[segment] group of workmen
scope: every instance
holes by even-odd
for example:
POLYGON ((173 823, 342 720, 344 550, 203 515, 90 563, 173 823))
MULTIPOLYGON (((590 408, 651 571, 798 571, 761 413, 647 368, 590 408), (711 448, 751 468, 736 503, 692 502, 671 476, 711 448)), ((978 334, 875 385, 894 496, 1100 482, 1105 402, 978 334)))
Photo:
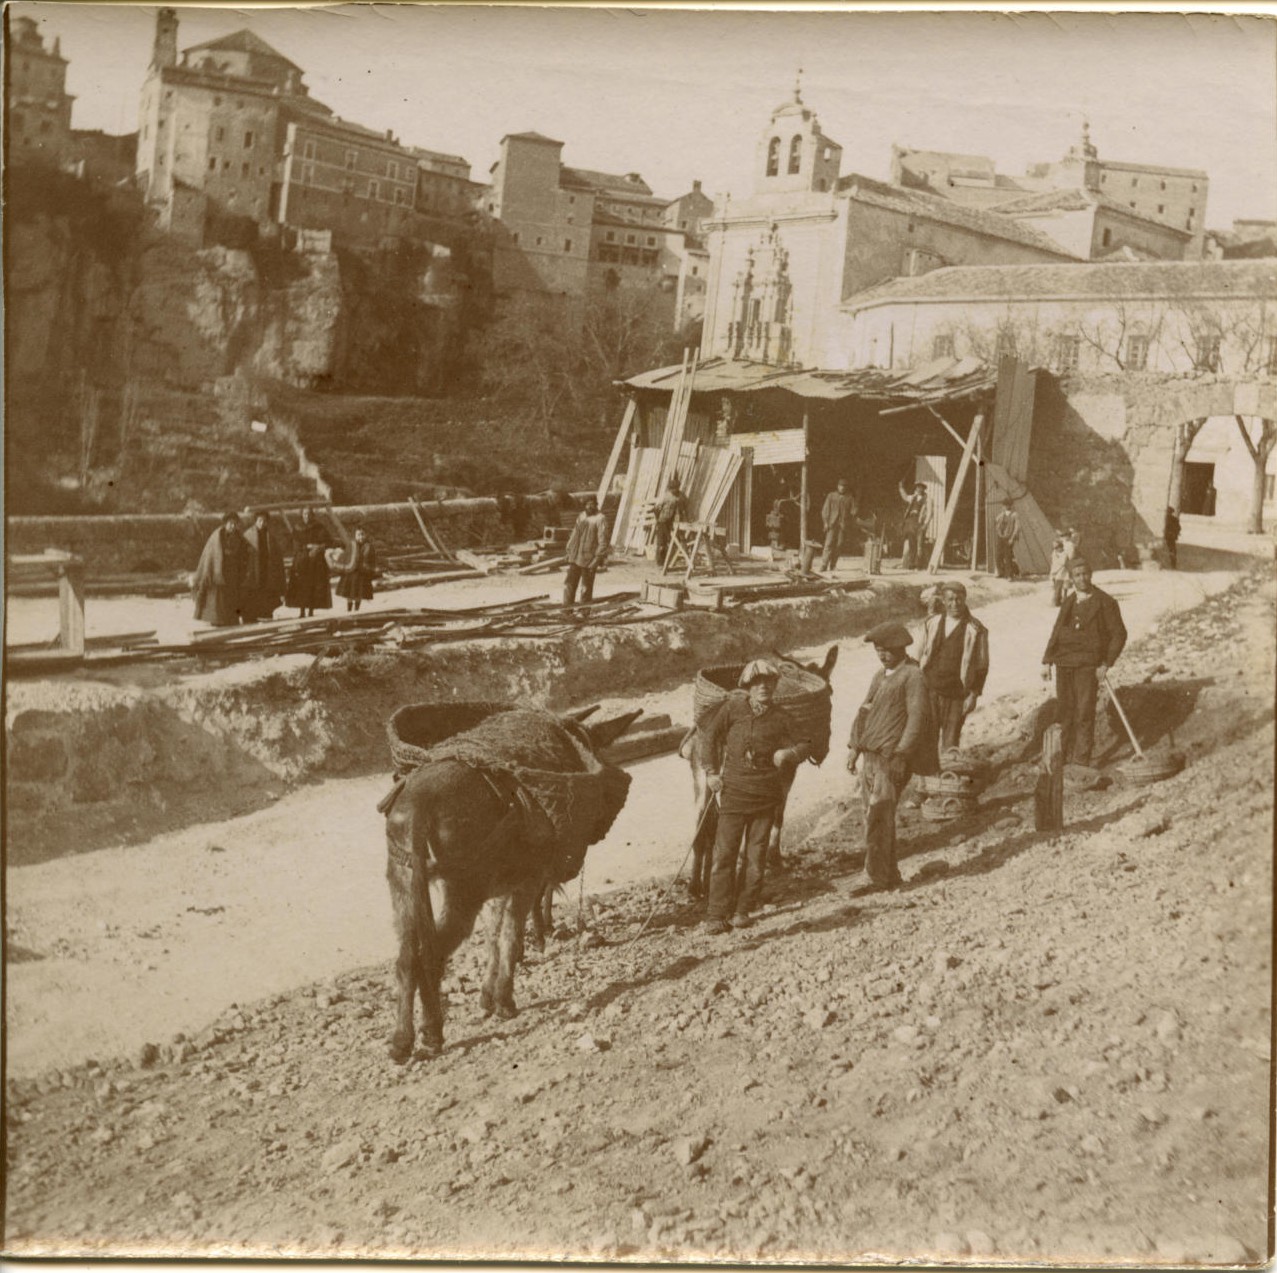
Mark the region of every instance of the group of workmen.
MULTIPOLYGON (((988 631, 968 608, 965 584, 955 580, 940 585, 937 610, 926 619, 916 660, 907 654, 915 639, 901 622, 884 622, 865 635, 881 664, 855 717, 848 742, 847 770, 859 775, 864 821, 864 878, 853 890, 855 895, 894 889, 904 883, 897 864, 896 807, 912 775, 938 773, 943 753, 958 750, 963 727, 983 692, 989 668, 988 631)), ((755 659, 741 671, 736 709, 718 713, 707 737, 706 762, 710 789, 717 794, 720 810, 705 927, 714 934, 749 925, 761 895, 769 839, 797 765, 812 754, 810 740, 801 737, 774 698, 781 672, 766 659, 755 659), (735 869, 743 848, 742 870, 735 869)), ((1065 763, 1091 766, 1098 688, 1124 647, 1127 635, 1117 600, 1094 585, 1089 563, 1076 557, 1070 563, 1071 592, 1063 599, 1042 658, 1044 680, 1055 679, 1065 763)))
MULTIPOLYGON (((255 511, 252 525, 243 531, 238 513, 228 511, 204 545, 192 582, 196 619, 216 627, 268 621, 282 604, 298 608, 298 617, 307 617, 333 606, 328 551, 337 545, 327 529, 315 518, 310 508, 302 509, 300 526, 292 531, 292 561, 286 570, 283 539, 267 511, 255 511)), ((351 544, 335 570, 338 574, 337 595, 346 599, 348 612, 358 611, 362 601, 373 597, 373 582, 379 573, 377 552, 362 526, 355 527, 351 544)))

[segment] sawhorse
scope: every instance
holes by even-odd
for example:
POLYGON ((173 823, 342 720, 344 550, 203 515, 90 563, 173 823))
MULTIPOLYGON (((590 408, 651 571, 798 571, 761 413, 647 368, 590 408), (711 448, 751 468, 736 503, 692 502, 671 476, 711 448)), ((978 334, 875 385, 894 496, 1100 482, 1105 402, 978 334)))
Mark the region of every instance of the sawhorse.
POLYGON ((703 558, 705 567, 710 575, 725 573, 730 575, 735 573, 725 549, 717 543, 717 539, 727 533, 712 523, 702 522, 678 522, 672 532, 670 546, 662 566, 662 575, 668 573, 681 562, 687 563, 683 582, 690 580, 696 571, 698 559, 703 558))

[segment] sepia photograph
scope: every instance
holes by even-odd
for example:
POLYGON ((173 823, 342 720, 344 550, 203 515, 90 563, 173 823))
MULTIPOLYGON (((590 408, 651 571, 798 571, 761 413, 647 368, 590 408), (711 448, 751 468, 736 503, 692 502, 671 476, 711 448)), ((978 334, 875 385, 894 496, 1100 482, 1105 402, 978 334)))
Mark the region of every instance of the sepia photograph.
POLYGON ((1187 12, 480 4, 156 5, 8 0, 4 8, 3 1258, 600 1264, 1262 1269, 1273 1261, 1274 740, 1277 646, 1277 17, 1258 8, 1187 12))

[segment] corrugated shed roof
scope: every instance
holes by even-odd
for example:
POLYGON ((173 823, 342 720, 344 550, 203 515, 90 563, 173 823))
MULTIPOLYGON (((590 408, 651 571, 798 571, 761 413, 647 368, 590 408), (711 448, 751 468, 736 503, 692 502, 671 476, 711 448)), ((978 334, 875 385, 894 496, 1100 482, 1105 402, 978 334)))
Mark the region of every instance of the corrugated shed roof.
MULTIPOLYGON (((718 358, 709 359, 696 366, 693 392, 750 392, 775 388, 808 399, 839 400, 854 398, 902 404, 935 402, 984 394, 993 390, 997 373, 978 359, 940 359, 904 374, 873 367, 843 372, 778 368, 769 364, 718 358)), ((683 367, 674 365, 639 374, 619 383, 637 390, 673 391, 683 367)))
POLYGON ((839 180, 837 192, 855 200, 906 214, 920 216, 1033 248, 1057 258, 1076 259, 1058 244, 1037 230, 1006 217, 965 204, 960 204, 925 192, 891 185, 857 174, 852 174, 839 180))
POLYGON ((944 267, 920 276, 892 280, 849 297, 842 306, 847 311, 892 301, 1122 297, 1238 297, 1277 298, 1277 260, 1256 261, 1171 261, 944 267))

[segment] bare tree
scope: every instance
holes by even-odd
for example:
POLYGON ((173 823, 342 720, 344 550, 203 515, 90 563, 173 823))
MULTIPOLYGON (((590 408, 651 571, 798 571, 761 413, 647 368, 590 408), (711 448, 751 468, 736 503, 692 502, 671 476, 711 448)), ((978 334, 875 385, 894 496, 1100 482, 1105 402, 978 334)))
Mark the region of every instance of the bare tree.
POLYGON ((1247 529, 1248 533, 1263 534, 1263 504, 1266 491, 1267 463, 1274 446, 1277 442, 1277 422, 1267 419, 1260 419, 1260 430, 1258 438, 1252 439, 1242 416, 1234 415, 1235 421, 1254 464, 1251 503, 1247 529))

